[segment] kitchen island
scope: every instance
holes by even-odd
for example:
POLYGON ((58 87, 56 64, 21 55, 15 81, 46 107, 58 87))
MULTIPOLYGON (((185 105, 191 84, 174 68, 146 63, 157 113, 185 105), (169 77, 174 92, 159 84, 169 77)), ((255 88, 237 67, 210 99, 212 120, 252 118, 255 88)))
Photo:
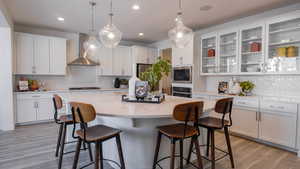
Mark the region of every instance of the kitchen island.
MULTIPOLYGON (((166 96, 165 101, 160 104, 132 103, 122 102, 121 97, 123 93, 117 92, 111 93, 102 93, 76 93, 69 95, 67 102, 76 101, 93 104, 98 116, 94 123, 95 124, 102 124, 122 130, 121 138, 126 167, 128 169, 151 169, 152 165, 157 134, 156 126, 159 126, 179 122, 172 119, 172 112, 175 105, 191 101, 201 101, 201 99, 192 99, 170 96, 166 96)), ((104 157, 118 161, 117 151, 114 140, 104 142, 104 157)), ((168 139, 163 138, 160 151, 160 157, 169 155, 169 144, 168 139)), ((215 101, 204 100, 204 112, 209 112, 215 107, 215 101)), ((165 160, 164 162, 160 163, 164 168, 169 168, 169 161, 165 160)), ((184 149, 186 155, 188 147, 188 142, 186 142, 184 149)))

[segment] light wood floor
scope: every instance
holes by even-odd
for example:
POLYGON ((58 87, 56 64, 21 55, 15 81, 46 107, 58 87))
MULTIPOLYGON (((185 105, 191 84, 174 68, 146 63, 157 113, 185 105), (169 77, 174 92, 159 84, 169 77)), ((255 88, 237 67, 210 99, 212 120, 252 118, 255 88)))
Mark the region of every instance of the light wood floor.
MULTIPOLYGON (((52 123, 53 124, 44 124, 21 127, 17 127, 16 131, 8 132, 0 132, 0 169, 56 169, 58 160, 54 157, 55 145, 57 137, 57 125, 52 123)), ((236 169, 300 169, 300 159, 295 154, 260 144, 240 138, 231 136, 231 141, 236 165, 236 169)), ((216 143, 219 148, 226 149, 225 139, 223 133, 216 133, 216 143)), ((230 169, 230 161, 226 158, 216 163, 216 169, 230 169)), ((70 169, 73 159, 73 153, 65 156, 63 167, 65 169, 70 169)), ((87 153, 83 152, 80 158, 82 163, 89 160, 87 153)), ((113 168, 106 164, 105 169, 111 169, 113 168)), ((209 169, 209 164, 205 162, 205 168, 209 169)), ((73 149, 73 147, 68 147, 69 149, 73 149)))

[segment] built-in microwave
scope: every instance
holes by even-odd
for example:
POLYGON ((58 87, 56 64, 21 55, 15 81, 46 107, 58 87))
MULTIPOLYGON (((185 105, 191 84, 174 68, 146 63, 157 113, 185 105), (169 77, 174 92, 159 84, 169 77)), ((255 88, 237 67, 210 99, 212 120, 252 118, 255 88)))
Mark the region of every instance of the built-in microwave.
POLYGON ((172 78, 173 83, 192 83, 192 66, 186 66, 182 67, 173 67, 172 78))

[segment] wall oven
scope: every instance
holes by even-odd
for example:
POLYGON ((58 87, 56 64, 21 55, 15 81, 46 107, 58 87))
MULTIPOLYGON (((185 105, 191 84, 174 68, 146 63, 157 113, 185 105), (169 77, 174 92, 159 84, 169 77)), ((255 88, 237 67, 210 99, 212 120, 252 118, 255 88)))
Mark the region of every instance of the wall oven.
POLYGON ((173 96, 183 97, 192 98, 192 88, 188 87, 177 87, 173 86, 172 90, 173 92, 173 96))
POLYGON ((183 67, 173 67, 172 75, 172 79, 173 83, 192 83, 192 66, 185 66, 183 67))

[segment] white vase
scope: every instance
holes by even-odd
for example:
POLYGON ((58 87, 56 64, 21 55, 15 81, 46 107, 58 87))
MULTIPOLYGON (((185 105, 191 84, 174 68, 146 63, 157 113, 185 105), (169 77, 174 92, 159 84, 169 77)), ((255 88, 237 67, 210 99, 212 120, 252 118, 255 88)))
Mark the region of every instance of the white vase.
MULTIPOLYGON (((135 72, 132 77, 130 79, 128 84, 129 86, 128 95, 130 99, 134 99, 136 98, 135 91, 135 87, 136 81, 140 81, 141 80, 137 78, 135 72)), ((134 66, 133 68, 135 68, 134 66)))

